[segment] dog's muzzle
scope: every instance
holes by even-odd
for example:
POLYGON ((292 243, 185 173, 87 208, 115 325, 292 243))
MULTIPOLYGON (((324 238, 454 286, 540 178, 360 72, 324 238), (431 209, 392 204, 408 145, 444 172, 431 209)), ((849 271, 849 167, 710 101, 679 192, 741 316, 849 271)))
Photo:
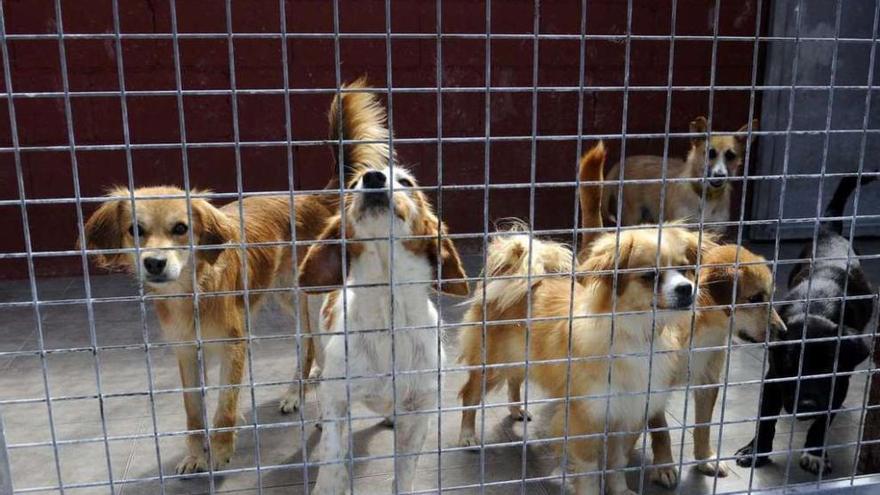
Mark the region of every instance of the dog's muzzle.
POLYGON ((692 284, 686 283, 678 284, 674 289, 674 297, 672 303, 672 309, 686 309, 692 306, 694 302, 694 288, 692 284))
POLYGON ((365 173, 362 179, 363 189, 363 195, 362 206, 365 209, 389 207, 389 200, 388 191, 385 190, 386 184, 386 179, 385 174, 379 171, 370 171, 365 173))

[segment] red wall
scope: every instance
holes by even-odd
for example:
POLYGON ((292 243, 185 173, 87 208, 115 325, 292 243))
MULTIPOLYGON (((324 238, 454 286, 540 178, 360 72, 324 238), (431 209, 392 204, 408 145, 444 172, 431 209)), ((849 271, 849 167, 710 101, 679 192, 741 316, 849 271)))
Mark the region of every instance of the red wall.
MULTIPOLYGON (((14 93, 63 92, 58 39, 12 39, 7 40, 14 93)), ((167 37, 124 38, 121 45, 127 91, 176 90, 172 40, 167 37)), ((71 92, 119 91, 115 39, 65 39, 71 92)), ((63 96, 14 97, 19 141, 22 147, 69 146, 63 96)), ((179 40, 183 89, 229 89, 228 40, 219 38, 179 40)), ((242 38, 234 39, 236 84, 239 89, 284 88, 280 38, 242 38)), ((76 145, 118 145, 124 143, 120 97, 109 95, 71 98, 76 145)), ((175 95, 128 96, 127 101, 131 143, 140 144, 181 142, 175 95)), ((24 150, 20 156, 27 199, 73 197, 74 193, 70 152, 64 148, 53 151, 24 150)), ((334 40, 327 36, 288 38, 289 78, 291 88, 335 88, 334 40)), ((234 134, 230 95, 185 95, 183 101, 188 142, 231 142, 234 134)), ((391 43, 393 87, 436 87, 437 39, 423 39, 394 39, 391 43)), ((281 141, 285 140, 284 94, 238 95, 239 124, 242 141, 281 141)), ((443 87, 485 87, 485 39, 459 37, 442 39, 443 87)), ((76 236, 76 212, 73 205, 28 205, 31 235, 35 251, 72 250, 76 236)), ((288 189, 286 146, 241 147, 244 191, 288 189)), ((493 39, 491 43, 492 86, 532 86, 533 40, 529 39, 493 39)), ((82 196, 99 196, 108 185, 128 183, 124 150, 78 150, 76 154, 82 196)), ((394 130, 398 138, 437 137, 437 94, 429 93, 394 93, 394 130)), ((341 78, 348 81, 366 72, 375 86, 386 87, 386 46, 384 38, 345 38, 340 41, 341 78)), ((236 192, 234 150, 229 146, 188 150, 191 184, 221 192, 236 192)), ((444 93, 442 131, 444 137, 483 137, 486 93, 444 93)), ((540 86, 577 86, 579 40, 540 40, 538 73, 540 86)), ((585 85, 621 86, 624 82, 626 44, 618 38, 586 42, 585 85)), ((132 150, 135 185, 183 184, 180 146, 132 150)), ((533 119, 530 93, 502 92, 491 96, 491 136, 529 136, 533 119)), ((5 0, 3 4, 7 34, 55 34, 57 24, 53 0, 5 0)), ((484 183, 484 143, 443 143, 443 181, 445 185, 484 183)), ((574 135, 577 131, 577 92, 545 92, 538 95, 537 134, 574 135)), ((637 40, 631 44, 630 86, 666 85, 669 41, 637 40)), ((298 93, 290 95, 293 140, 324 140, 327 126, 325 116, 330 93, 298 93)), ((489 180, 494 183, 528 182, 530 173, 531 140, 492 142, 489 180)), ((710 83, 712 44, 709 40, 676 40, 673 84, 703 86, 710 83)), ((591 91, 584 92, 583 134, 621 133, 623 91, 591 91)), ((122 33, 171 33, 171 15, 168 1, 128 0, 119 2, 122 33)), ((113 33, 111 0, 66 0, 61 2, 65 33, 113 33)), ((442 214, 454 233, 483 232, 483 191, 445 191, 442 214)), ((536 151, 537 182, 572 181, 576 163, 576 140, 539 142, 536 151)), ((225 2, 221 0, 177 1, 178 30, 182 33, 225 33, 225 2)), ((286 28, 289 33, 333 33, 333 2, 321 0, 286 0, 286 28)), ((752 77, 752 42, 719 41, 715 82, 719 85, 749 85, 752 77)), ((279 33, 279 1, 233 0, 232 26, 235 33, 279 33)), ((663 132, 666 90, 629 93, 627 133, 663 132)), ((339 28, 342 33, 385 33, 385 1, 339 0, 339 28)), ((571 228, 574 200, 572 188, 537 188, 534 219, 539 228, 571 228)), ((332 157, 326 146, 294 145, 296 189, 320 189, 332 171, 332 157)), ((394 33, 436 33, 436 5, 433 0, 392 1, 391 28, 394 33)), ((446 0, 441 3, 443 33, 485 33, 485 5, 480 1, 446 0)), ((587 32, 591 35, 620 35, 626 32, 627 0, 587 0, 587 32)), ((553 0, 540 3, 540 34, 580 34, 581 0, 553 0)), ((533 33, 533 1, 495 0, 492 4, 492 33, 533 33)), ((19 199, 6 95, 0 97, 0 202, 19 199)), ((633 1, 632 34, 669 35, 671 0, 633 1)), ((714 0, 678 0, 676 35, 712 35, 714 0)), ((714 94, 715 129, 735 129, 747 121, 749 91, 721 91, 714 94)), ((720 35, 754 36, 756 0, 721 2, 720 35)), ((675 91, 672 97, 672 130, 684 133, 692 117, 708 112, 709 91, 675 91)), ((399 145, 400 157, 412 166, 423 185, 436 183, 438 147, 436 143, 399 145)), ((18 205, 1 204, 0 217, 0 253, 24 252, 21 212, 18 205)), ((528 216, 528 189, 491 190, 490 219, 528 216)), ((80 273, 79 257, 36 258, 36 269, 41 276, 80 273)), ((0 260, 0 279, 27 276, 24 260, 0 260)), ((628 139, 626 153, 662 151, 662 140, 628 139)), ((672 153, 683 154, 686 140, 672 141, 672 153)), ((611 141, 612 159, 618 156, 619 141, 611 141)))

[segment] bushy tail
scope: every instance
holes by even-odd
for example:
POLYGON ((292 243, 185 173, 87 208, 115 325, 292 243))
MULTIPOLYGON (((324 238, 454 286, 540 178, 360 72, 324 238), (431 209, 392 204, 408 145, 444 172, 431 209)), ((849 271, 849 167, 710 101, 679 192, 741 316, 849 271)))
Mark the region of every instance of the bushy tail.
MULTIPOLYGON (((861 178, 854 176, 846 176, 842 178, 826 208, 825 217, 842 217, 849 198, 852 193, 860 183, 863 186, 876 180, 878 178, 874 175, 868 176, 863 175, 861 178)), ((843 228, 843 224, 842 220, 835 220, 827 224, 829 229, 839 234, 842 234, 843 228)))
MULTIPOLYGON (((553 273, 570 273, 572 269, 572 252, 567 246, 555 242, 536 239, 525 233, 495 237, 488 245, 487 262, 484 270, 488 280, 485 289, 486 305, 492 305, 494 311, 503 312, 524 298, 531 287, 543 279, 542 275, 553 273), (529 283, 529 273, 533 277, 529 283), (491 280, 495 277, 505 277, 499 279, 491 280)), ((483 290, 479 286, 468 304, 483 304, 483 290)))
MULTIPOLYGON (((602 185, 581 185, 579 195, 581 214, 581 227, 585 229, 594 229, 603 227, 601 202, 602 196, 602 185)), ((584 182, 601 182, 604 178, 604 168, 607 153, 603 142, 599 140, 581 159, 579 169, 579 181, 584 182)), ((579 247, 579 255, 586 252, 591 243, 600 232, 585 232, 581 236, 581 243, 579 247)))
POLYGON ((354 173, 364 168, 378 168, 386 166, 390 160, 396 158, 393 150, 389 150, 389 134, 386 111, 375 93, 353 90, 370 88, 365 75, 342 86, 343 91, 334 97, 328 114, 329 124, 329 136, 331 140, 362 141, 371 141, 362 143, 348 143, 343 146, 341 151, 338 143, 331 144, 336 158, 337 166, 342 166, 346 183, 354 173))

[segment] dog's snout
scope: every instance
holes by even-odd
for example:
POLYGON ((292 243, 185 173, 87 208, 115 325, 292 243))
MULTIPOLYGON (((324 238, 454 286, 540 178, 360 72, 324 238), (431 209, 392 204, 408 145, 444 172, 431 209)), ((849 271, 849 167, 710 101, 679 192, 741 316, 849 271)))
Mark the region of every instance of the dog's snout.
POLYGON ((711 171, 711 177, 714 178, 726 178, 728 174, 725 170, 715 169, 711 171))
POLYGON ((151 275, 160 275, 164 271, 166 264, 166 259, 152 257, 148 257, 144 258, 143 265, 147 272, 151 275))
POLYGON ((386 179, 385 174, 380 171, 369 171, 364 174, 363 179, 363 184, 365 188, 372 189, 377 189, 385 187, 386 179))
POLYGON ((675 295, 680 299, 692 297, 693 293, 693 285, 689 283, 681 283, 674 288, 675 295))

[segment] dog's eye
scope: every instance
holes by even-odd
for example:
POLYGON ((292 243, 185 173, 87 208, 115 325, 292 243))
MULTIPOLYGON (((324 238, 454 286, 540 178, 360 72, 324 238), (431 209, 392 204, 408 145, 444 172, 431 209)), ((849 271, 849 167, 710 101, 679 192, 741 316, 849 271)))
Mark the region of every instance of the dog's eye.
POLYGON ((182 235, 186 234, 188 230, 188 226, 186 224, 182 223, 178 222, 180 223, 175 224, 171 231, 173 235, 182 235))
POLYGON ((133 223, 129 228, 128 230, 129 234, 133 237, 135 236, 135 229, 137 229, 138 236, 142 238, 142 237, 146 236, 146 231, 143 227, 143 226, 138 224, 136 227, 133 223))
POLYGON ((654 284, 653 283, 656 277, 656 271, 651 271, 647 272, 640 275, 640 278, 644 281, 650 283, 654 284))
POLYGON ((708 152, 708 156, 710 160, 715 160, 717 157, 717 152, 714 148, 710 148, 708 152))
POLYGON ((400 185, 410 188, 414 186, 413 182, 410 179, 406 178, 400 178, 398 181, 400 185))
POLYGON ((730 150, 726 150, 724 154, 725 160, 728 161, 734 161, 737 157, 736 153, 734 151, 730 150))
POLYGON ((765 302, 765 297, 764 293, 757 293, 749 298, 748 301, 750 303, 761 303, 765 302))

